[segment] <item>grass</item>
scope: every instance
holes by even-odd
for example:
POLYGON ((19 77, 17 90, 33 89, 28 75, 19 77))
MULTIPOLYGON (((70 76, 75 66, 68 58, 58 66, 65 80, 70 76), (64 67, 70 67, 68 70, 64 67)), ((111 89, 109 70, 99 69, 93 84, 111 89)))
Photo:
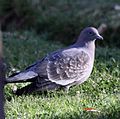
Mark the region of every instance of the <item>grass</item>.
MULTIPOLYGON (((61 91, 54 91, 50 92, 46 95, 42 94, 41 96, 39 93, 25 96, 18 97, 12 94, 12 89, 14 85, 17 85, 19 88, 27 84, 10 84, 5 86, 5 96, 6 102, 5 107, 6 115, 6 119, 71 119, 119 119, 120 115, 120 82, 119 84, 120 78, 120 49, 116 48, 111 49, 107 47, 103 48, 99 47, 96 50, 96 56, 94 68, 91 76, 88 81, 81 85, 72 87, 68 93, 61 91), (83 108, 93 108, 98 111, 87 111, 83 108)), ((37 35, 33 32, 29 32, 25 31, 27 32, 4 33, 4 38, 3 40, 4 44, 5 58, 8 65, 7 76, 14 72, 21 70, 46 54, 57 49, 61 48, 65 46, 59 42, 54 42, 56 41, 50 42, 46 33, 40 36, 37 35)))

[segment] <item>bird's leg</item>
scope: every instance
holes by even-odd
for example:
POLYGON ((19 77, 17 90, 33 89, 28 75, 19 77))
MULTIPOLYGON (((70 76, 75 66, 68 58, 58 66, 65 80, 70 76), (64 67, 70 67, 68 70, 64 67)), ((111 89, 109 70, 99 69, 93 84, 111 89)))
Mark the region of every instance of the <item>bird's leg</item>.
POLYGON ((63 89, 67 94, 69 91, 70 86, 64 86, 63 89))

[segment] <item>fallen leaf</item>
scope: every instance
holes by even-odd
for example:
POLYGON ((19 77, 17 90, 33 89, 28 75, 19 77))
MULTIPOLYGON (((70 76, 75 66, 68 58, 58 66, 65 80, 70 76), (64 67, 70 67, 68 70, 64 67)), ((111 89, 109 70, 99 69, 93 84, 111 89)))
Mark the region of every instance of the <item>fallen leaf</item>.
POLYGON ((100 111, 93 108, 85 108, 82 110, 89 111, 96 112, 100 112, 100 111))

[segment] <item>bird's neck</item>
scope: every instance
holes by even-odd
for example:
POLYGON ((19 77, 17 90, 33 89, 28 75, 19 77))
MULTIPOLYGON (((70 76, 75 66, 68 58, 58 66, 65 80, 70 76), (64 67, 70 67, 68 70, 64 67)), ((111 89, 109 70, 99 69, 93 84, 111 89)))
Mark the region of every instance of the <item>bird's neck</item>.
POLYGON ((79 40, 74 44, 78 46, 76 47, 84 47, 89 49, 90 51, 90 49, 93 50, 95 49, 95 40, 91 41, 86 41, 83 39, 84 40, 79 40))
POLYGON ((79 40, 75 43, 75 47, 76 46, 79 48, 84 48, 90 53, 92 57, 94 57, 95 51, 95 39, 94 41, 90 41, 86 42, 85 40, 80 40, 79 42, 79 40))

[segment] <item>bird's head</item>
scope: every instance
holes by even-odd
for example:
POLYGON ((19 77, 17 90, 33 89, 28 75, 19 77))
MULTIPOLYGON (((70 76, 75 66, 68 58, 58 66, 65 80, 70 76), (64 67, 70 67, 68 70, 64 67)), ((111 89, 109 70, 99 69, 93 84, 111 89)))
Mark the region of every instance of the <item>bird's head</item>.
POLYGON ((88 27, 84 29, 83 30, 80 34, 79 40, 80 39, 81 40, 88 41, 101 40, 103 40, 103 37, 99 34, 97 29, 93 27, 88 27))

